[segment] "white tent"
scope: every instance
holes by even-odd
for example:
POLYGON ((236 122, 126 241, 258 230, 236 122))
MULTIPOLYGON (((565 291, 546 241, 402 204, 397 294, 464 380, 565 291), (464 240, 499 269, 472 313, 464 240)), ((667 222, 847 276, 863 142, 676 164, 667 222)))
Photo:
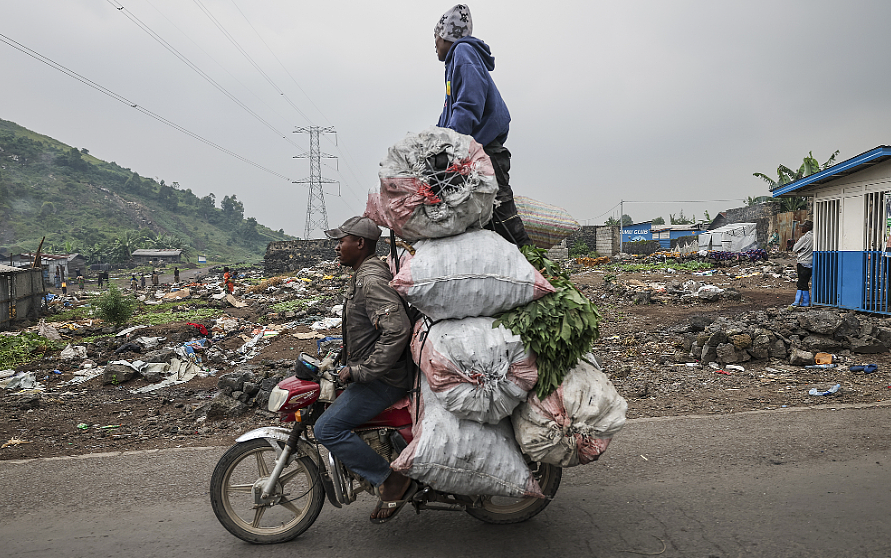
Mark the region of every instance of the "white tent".
POLYGON ((732 252, 743 252, 757 247, 756 232, 756 223, 734 223, 711 230, 702 232, 698 238, 700 250, 714 250, 732 252))

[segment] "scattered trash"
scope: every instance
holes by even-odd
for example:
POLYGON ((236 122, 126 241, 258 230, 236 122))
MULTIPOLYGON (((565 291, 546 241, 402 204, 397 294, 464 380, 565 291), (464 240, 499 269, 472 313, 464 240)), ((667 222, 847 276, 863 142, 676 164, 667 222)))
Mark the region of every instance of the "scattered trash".
POLYGON ((717 374, 728 375, 732 375, 732 372, 720 369, 716 371, 717 374))
POLYGON ((38 382, 33 372, 23 372, 16 375, 0 381, 0 388, 8 389, 33 390, 42 391, 45 387, 38 382))
POLYGON ((820 365, 827 364, 831 364, 837 360, 836 356, 832 354, 821 352, 815 353, 815 364, 820 365))
POLYGON ((63 360, 84 359, 87 357, 86 347, 82 346, 73 346, 69 344, 61 351, 60 356, 63 360))
POLYGON ((839 365, 835 364, 817 364, 813 365, 806 365, 805 368, 808 369, 830 369, 835 368, 839 365))
POLYGON ((89 427, 89 425, 85 423, 79 423, 76 427, 79 429, 84 430, 88 429, 89 427))
POLYGON ((61 341, 61 336, 56 328, 52 326, 45 323, 45 319, 41 319, 38 326, 38 334, 48 339, 56 341, 61 341))
POLYGON ((133 326, 120 331, 115 335, 118 337, 129 335, 131 333, 136 330, 148 327, 149 326, 143 325, 136 325, 138 326, 133 326))
POLYGON ((855 372, 861 371, 866 374, 874 373, 877 369, 877 364, 867 364, 865 365, 854 365, 849 368, 850 371, 855 372))
POLYGON ((122 426, 122 424, 119 424, 115 425, 106 425, 98 428, 103 429, 113 429, 118 428, 122 426))
POLYGON ((329 317, 313 323, 310 328, 317 331, 336 328, 341 326, 342 318, 338 317, 329 317))
POLYGON ((744 372, 745 370, 744 366, 729 364, 724 367, 725 369, 735 371, 744 372))
POLYGON ((4 449, 8 447, 17 446, 19 445, 33 443, 16 437, 12 437, 5 443, 0 447, 0 449, 4 449))
POLYGON ((808 394, 812 396, 824 396, 834 394, 841 388, 840 384, 837 384, 825 391, 819 391, 816 387, 809 390, 808 394))

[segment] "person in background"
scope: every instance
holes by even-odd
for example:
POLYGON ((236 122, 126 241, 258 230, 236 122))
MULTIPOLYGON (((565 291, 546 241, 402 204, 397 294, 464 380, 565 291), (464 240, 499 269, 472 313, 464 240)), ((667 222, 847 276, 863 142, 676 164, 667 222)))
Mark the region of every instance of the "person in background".
POLYGON ((136 291, 138 287, 137 281, 135 275, 131 275, 130 286, 131 290, 136 291))
POLYGON ((813 225, 812 221, 808 220, 801 227, 803 234, 793 246, 792 251, 796 254, 797 260, 797 274, 798 274, 796 298, 792 306, 810 307, 810 301, 809 284, 812 274, 813 230, 813 225))
POLYGON ((147 288, 146 287, 146 278, 144 274, 141 274, 140 279, 140 287, 143 289, 147 288))
POLYGON ((105 273, 101 272, 98 275, 98 288, 101 290, 103 286, 104 274, 105 273))
POLYGON ((61 283, 61 287, 62 295, 67 295, 67 283, 66 281, 62 281, 61 283))
POLYGON ((175 267, 174 270, 174 281, 175 283, 179 283, 180 281, 180 273, 178 267, 175 267))
POLYGON ((472 36, 473 25, 469 7, 459 3, 443 14, 434 28, 435 48, 439 60, 445 63, 445 103, 437 126, 451 129, 462 134, 471 135, 484 149, 491 161, 498 185, 496 200, 499 204, 494 209, 492 219, 486 226, 517 246, 532 244, 517 211, 513 192, 509 183, 509 174, 511 153, 504 145, 507 139, 511 117, 507 107, 490 74, 495 67, 495 59, 486 43, 472 36))
POLYGON ((152 273, 152 279, 151 277, 152 286, 157 287, 159 284, 159 275, 157 271, 158 270, 153 270, 152 273))
POLYGON ((78 287, 80 291, 83 291, 85 287, 85 279, 82 275, 78 275, 77 279, 78 287))
POLYGON ((233 274, 228 267, 224 267, 224 271, 223 278, 226 291, 230 294, 234 292, 234 281, 233 274))

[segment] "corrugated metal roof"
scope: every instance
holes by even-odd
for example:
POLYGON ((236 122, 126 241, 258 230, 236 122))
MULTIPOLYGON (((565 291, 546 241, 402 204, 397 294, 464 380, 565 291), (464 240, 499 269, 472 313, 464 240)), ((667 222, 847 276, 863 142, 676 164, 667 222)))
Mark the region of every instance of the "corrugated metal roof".
POLYGON ((6 273, 24 271, 24 270, 25 269, 12 266, 4 265, 0 264, 0 273, 6 273))
POLYGON ((182 254, 182 250, 178 249, 137 249, 132 252, 130 256, 139 256, 150 257, 155 256, 159 257, 168 256, 174 256, 182 254))
POLYGON ((829 168, 796 181, 782 186, 772 191, 772 197, 777 197, 793 192, 797 192, 809 187, 815 187, 840 178, 865 170, 871 166, 891 158, 891 147, 885 146, 880 146, 837 164, 829 168))

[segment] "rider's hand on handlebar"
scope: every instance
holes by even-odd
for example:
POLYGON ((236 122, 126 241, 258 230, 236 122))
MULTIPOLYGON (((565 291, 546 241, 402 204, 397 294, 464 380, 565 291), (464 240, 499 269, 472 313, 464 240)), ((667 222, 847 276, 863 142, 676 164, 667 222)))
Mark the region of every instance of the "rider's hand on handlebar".
POLYGON ((350 370, 349 366, 344 366, 338 373, 339 380, 343 383, 347 383, 351 381, 351 377, 350 370))

